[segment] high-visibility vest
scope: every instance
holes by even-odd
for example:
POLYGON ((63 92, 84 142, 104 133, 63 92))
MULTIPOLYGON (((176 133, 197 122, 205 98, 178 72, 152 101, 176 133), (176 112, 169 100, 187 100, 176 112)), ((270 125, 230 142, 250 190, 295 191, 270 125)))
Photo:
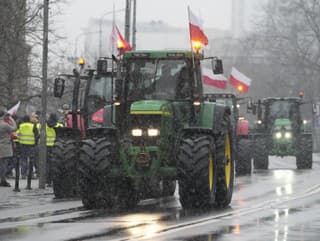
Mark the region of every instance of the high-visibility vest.
POLYGON ((55 129, 50 127, 47 124, 46 127, 46 145, 49 146, 53 146, 56 138, 56 134, 55 129))
POLYGON ((55 128, 64 127, 64 125, 63 124, 58 122, 54 127, 55 128))
POLYGON ((21 123, 18 130, 19 142, 20 144, 27 145, 35 145, 35 136, 33 131, 34 125, 35 124, 28 122, 24 122, 26 123, 21 123))

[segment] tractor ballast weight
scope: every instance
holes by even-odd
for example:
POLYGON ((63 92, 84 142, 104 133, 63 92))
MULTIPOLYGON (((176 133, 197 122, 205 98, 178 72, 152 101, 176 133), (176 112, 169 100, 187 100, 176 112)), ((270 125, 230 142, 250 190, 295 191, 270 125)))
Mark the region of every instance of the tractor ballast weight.
POLYGON ((290 97, 280 98, 276 97, 272 98, 270 97, 258 101, 257 108, 257 118, 255 131, 253 130, 252 135, 254 143, 254 151, 253 155, 254 161, 254 165, 256 169, 268 169, 268 156, 273 155, 282 157, 287 156, 296 156, 296 164, 298 169, 305 169, 312 168, 312 133, 305 130, 303 121, 301 117, 300 108, 303 103, 302 98, 294 97, 290 97))
POLYGON ((180 201, 183 207, 201 207, 214 205, 225 207, 230 203, 232 195, 234 166, 233 157, 233 129, 230 118, 230 111, 228 107, 206 100, 202 94, 201 64, 204 56, 188 51, 133 51, 125 53, 120 62, 122 78, 115 80, 115 94, 112 103, 105 106, 104 111, 105 119, 104 126, 87 129, 88 138, 82 141, 79 158, 79 170, 80 194, 85 208, 130 208, 136 205, 140 199, 155 198, 174 194, 177 179, 179 185, 180 201))

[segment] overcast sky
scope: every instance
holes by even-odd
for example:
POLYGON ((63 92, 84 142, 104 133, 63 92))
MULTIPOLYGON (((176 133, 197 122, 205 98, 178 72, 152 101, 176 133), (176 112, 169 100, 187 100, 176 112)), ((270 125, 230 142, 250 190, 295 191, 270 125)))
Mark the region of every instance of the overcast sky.
MULTIPOLYGON (((137 21, 163 20, 170 25, 183 27, 187 27, 188 22, 187 13, 187 6, 190 6, 194 13, 201 16, 204 21, 204 28, 212 27, 226 29, 230 28, 231 8, 231 0, 137 0, 137 21)), ((125 6, 125 0, 70 0, 65 9, 60 21, 62 22, 66 33, 74 36, 80 33, 88 24, 88 20, 93 17, 97 17, 98 18, 111 11, 112 11, 114 3, 116 9, 123 9, 125 6)), ((117 16, 118 21, 124 21, 124 13, 119 12, 117 16)), ((105 16, 106 19, 112 19, 112 14, 110 14, 105 16)))

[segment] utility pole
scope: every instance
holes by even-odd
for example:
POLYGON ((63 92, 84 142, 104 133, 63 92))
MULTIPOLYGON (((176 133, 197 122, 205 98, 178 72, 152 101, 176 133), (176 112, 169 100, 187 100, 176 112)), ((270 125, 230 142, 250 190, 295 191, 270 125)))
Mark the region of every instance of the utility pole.
POLYGON ((126 0, 126 4, 125 21, 125 38, 130 44, 130 30, 131 14, 131 0, 126 0))
POLYGON ((47 157, 46 138, 46 123, 47 101, 47 79, 48 57, 48 32, 49 6, 49 0, 44 0, 43 13, 43 19, 44 17, 43 26, 43 48, 42 71, 42 110, 40 122, 41 126, 40 136, 39 151, 39 188, 44 190, 46 181, 46 162, 47 157))
POLYGON ((136 2, 137 4, 136 0, 133 0, 133 20, 132 35, 132 47, 134 51, 136 48, 136 2))

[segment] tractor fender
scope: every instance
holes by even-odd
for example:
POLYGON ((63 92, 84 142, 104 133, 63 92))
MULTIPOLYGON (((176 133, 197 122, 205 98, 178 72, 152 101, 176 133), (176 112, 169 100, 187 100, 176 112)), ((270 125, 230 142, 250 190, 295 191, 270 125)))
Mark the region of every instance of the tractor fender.
POLYGON ((231 111, 230 107, 222 105, 216 105, 214 109, 213 128, 213 133, 216 134, 220 134, 224 132, 226 130, 225 123, 226 118, 229 119, 231 115, 231 111))
POLYGON ((249 134, 249 124, 248 120, 242 119, 243 120, 238 120, 237 123, 237 136, 248 136, 249 134))
POLYGON ((59 139, 68 139, 72 140, 72 139, 76 141, 81 141, 82 137, 82 133, 81 133, 80 129, 76 128, 62 127, 58 127, 60 128, 55 128, 56 134, 56 138, 59 139))

